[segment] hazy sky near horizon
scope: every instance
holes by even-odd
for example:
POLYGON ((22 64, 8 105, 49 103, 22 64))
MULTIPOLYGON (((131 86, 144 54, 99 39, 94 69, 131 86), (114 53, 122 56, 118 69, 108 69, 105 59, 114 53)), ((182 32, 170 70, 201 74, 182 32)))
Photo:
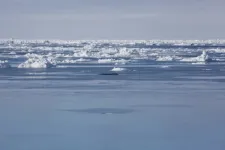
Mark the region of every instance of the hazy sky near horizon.
POLYGON ((0 0, 0 38, 11 38, 34 39, 225 39, 225 21, 224 17, 225 13, 225 0, 0 0))

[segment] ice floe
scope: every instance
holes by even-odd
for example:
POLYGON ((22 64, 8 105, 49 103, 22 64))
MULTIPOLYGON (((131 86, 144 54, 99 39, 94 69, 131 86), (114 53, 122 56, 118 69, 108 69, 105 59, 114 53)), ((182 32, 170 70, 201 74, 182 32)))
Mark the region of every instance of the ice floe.
POLYGON ((127 70, 125 69, 127 68, 114 67, 111 71, 118 72, 127 70))
POLYGON ((30 57, 29 59, 24 62, 18 65, 18 68, 50 68, 54 66, 48 59, 40 57, 30 57))
POLYGON ((213 60, 208 56, 206 51, 202 51, 202 54, 200 56, 188 58, 184 58, 179 61, 187 62, 191 62, 195 63, 200 62, 209 62, 213 60))
POLYGON ((173 57, 169 56, 161 56, 157 58, 156 61, 173 61, 175 59, 173 57))

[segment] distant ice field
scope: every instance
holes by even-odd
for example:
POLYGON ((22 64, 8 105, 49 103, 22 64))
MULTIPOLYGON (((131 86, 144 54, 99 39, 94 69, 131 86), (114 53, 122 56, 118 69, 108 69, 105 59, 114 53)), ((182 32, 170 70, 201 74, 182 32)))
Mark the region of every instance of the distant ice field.
POLYGON ((0 68, 7 68, 11 67, 16 68, 57 68, 85 64, 102 66, 100 65, 119 65, 150 64, 150 65, 166 63, 173 64, 203 64, 207 63, 224 64, 225 58, 225 41, 221 40, 196 41, 162 41, 158 40, 146 41, 109 41, 105 40, 101 41, 59 41, 39 40, 35 41, 29 40, 12 40, 0 40, 0 68))
MULTIPOLYGON (((189 40, 185 41, 179 40, 171 41, 173 40, 119 41, 110 41, 106 40, 98 41, 73 41, 51 40, 17 40, 11 39, 9 40, 0 40, 0 79, 17 80, 87 80, 99 80, 103 79, 124 80, 184 80, 184 77, 180 78, 180 76, 197 76, 200 81, 201 77, 198 76, 203 76, 205 80, 210 79, 205 77, 206 76, 223 76, 225 69, 225 40, 208 40, 204 41, 196 40, 189 40), (109 76, 100 76, 101 73, 118 72, 119 76, 115 77, 109 76)), ((212 79, 222 81, 223 77, 212 79)), ((189 78, 190 81, 198 78, 189 78)))

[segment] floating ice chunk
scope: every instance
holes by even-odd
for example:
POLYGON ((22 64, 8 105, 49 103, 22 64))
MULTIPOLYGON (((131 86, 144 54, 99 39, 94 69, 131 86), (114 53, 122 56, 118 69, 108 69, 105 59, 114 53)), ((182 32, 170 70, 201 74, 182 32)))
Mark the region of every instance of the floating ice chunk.
POLYGON ((10 68, 11 67, 6 59, 6 61, 1 61, 0 59, 0 68, 10 68))
POLYGON ((99 58, 98 63, 112 63, 116 60, 112 59, 100 59, 99 58))
POLYGON ((157 58, 156 61, 173 61, 175 59, 173 57, 169 56, 161 56, 157 58))
POLYGON ((136 49, 124 48, 120 48, 119 50, 118 48, 118 52, 113 56, 117 57, 130 58, 132 58, 140 56, 139 50, 138 52, 136 49))
MULTIPOLYGON (((41 55, 30 53, 25 54, 27 55, 23 55, 29 59, 25 62, 32 64, 36 64, 38 66, 36 63, 42 64, 45 63, 47 65, 51 64, 52 65, 56 65, 57 63, 55 55, 53 58, 53 56, 50 52, 48 55, 41 55)), ((44 67, 36 67, 38 68, 42 68, 44 67)), ((33 67, 27 67, 29 68, 33 68, 33 67)), ((35 66, 34 69, 35 68, 36 68, 35 66)))
POLYGON ((225 49, 223 48, 224 49, 219 48, 221 49, 218 48, 216 49, 214 49, 210 50, 210 51, 218 53, 225 53, 225 49))
POLYGON ((124 71, 127 69, 125 68, 114 67, 111 71, 117 72, 124 71))
POLYGON ((130 57, 131 53, 127 48, 123 48, 119 49, 118 54, 117 52, 116 57, 130 57))
POLYGON ((30 58, 35 58, 35 57, 39 58, 43 57, 41 55, 30 53, 28 53, 24 55, 25 57, 30 58))
POLYGON ((159 54, 155 52, 154 53, 150 53, 149 56, 158 56, 159 54))
POLYGON ((208 62, 213 60, 208 56, 206 51, 204 50, 200 56, 205 62, 208 62))
POLYGON ((22 63, 17 67, 20 68, 50 68, 54 66, 54 65, 47 60, 48 59, 40 58, 29 58, 28 60, 22 63))
POLYGON ((206 51, 203 51, 201 55, 196 57, 190 58, 184 58, 179 61, 190 62, 209 62, 213 60, 207 55, 206 51))

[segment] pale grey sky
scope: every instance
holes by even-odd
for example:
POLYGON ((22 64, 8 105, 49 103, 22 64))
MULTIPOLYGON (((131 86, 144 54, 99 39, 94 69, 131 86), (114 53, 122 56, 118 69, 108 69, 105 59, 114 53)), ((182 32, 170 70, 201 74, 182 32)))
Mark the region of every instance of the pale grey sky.
POLYGON ((11 38, 34 39, 118 39, 225 39, 225 0, 139 0, 57 0, 0 0, 0 38, 11 38))

